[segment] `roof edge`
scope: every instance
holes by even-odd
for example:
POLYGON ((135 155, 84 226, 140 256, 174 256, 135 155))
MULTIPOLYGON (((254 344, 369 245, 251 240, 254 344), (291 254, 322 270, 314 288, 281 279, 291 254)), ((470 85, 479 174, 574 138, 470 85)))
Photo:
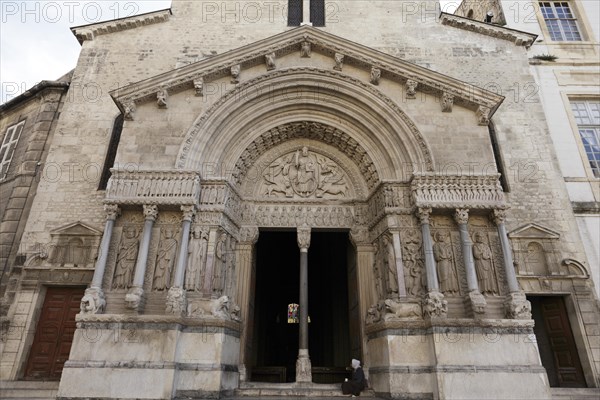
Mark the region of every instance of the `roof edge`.
POLYGON ((53 88, 54 89, 61 89, 65 90, 69 88, 70 82, 51 81, 43 80, 31 88, 19 95, 0 105, 0 112, 4 112, 11 108, 16 106, 23 102, 32 98, 39 93, 47 89, 53 88))

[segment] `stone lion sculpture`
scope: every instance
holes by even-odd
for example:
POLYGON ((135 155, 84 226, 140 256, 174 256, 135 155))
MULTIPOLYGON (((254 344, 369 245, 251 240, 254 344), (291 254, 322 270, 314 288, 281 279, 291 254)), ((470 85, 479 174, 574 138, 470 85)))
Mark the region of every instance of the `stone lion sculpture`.
POLYGON ((198 317, 202 318, 211 317, 229 320, 233 319, 229 310, 230 304, 229 296, 222 296, 221 298, 205 301, 194 302, 188 305, 188 317, 198 317))
POLYGON ((103 313, 105 308, 106 302, 104 298, 96 294, 92 293, 87 293, 81 298, 80 309, 81 314, 98 314, 103 313))
POLYGON ((421 305, 416 303, 400 302, 389 299, 384 301, 386 313, 384 320, 395 319, 418 319, 422 318, 422 312, 421 305))

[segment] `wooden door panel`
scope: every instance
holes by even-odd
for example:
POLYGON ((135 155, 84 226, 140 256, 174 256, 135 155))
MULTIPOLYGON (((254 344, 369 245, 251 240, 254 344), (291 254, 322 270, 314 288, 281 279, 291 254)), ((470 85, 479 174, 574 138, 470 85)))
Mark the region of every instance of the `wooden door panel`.
POLYGON ((25 379, 38 380, 59 380, 61 375, 64 364, 68 359, 74 334, 76 328, 75 317, 79 310, 79 304, 84 292, 84 288, 48 288, 36 330, 36 332, 26 368, 25 379))

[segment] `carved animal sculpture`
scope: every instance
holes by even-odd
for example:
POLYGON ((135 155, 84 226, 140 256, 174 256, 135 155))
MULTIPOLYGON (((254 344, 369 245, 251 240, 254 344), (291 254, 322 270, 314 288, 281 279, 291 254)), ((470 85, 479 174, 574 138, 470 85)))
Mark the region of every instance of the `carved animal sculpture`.
POLYGON ((211 316, 219 319, 224 319, 228 320, 232 319, 231 315, 229 311, 229 305, 230 305, 228 296, 221 296, 220 298, 208 301, 202 301, 193 303, 188 305, 188 316, 193 317, 198 317, 202 318, 211 317, 211 316))
POLYGON ((387 313, 384 319, 420 319, 422 316, 422 312, 420 304, 410 303, 400 303, 390 299, 386 299, 385 302, 385 306, 387 313))
POLYGON ((103 312, 106 304, 105 300, 99 296, 94 296, 90 294, 85 294, 82 299, 80 305, 80 312, 83 314, 98 314, 103 312))

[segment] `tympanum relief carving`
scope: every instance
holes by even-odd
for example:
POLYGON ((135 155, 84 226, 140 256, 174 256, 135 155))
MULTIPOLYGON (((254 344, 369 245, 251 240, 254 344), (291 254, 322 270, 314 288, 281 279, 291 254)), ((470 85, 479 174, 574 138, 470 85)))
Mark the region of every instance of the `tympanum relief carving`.
POLYGON ((295 199, 322 198, 332 199, 345 197, 349 188, 347 182, 347 177, 338 164, 327 157, 317 153, 304 146, 304 147, 277 159, 266 168, 262 175, 263 180, 261 192, 264 196, 295 199))

